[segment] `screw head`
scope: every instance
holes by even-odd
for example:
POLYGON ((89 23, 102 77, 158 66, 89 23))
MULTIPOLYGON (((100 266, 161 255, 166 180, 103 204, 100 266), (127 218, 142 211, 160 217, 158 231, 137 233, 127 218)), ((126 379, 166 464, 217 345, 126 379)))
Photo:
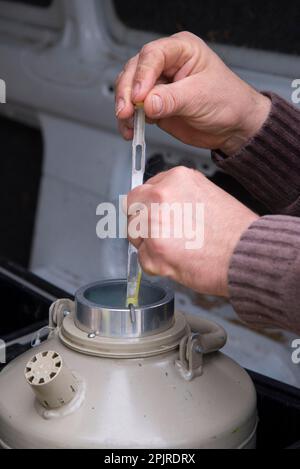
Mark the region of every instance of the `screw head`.
POLYGON ((89 339, 95 339, 96 338, 96 334, 94 333, 90 333, 88 336, 89 339))

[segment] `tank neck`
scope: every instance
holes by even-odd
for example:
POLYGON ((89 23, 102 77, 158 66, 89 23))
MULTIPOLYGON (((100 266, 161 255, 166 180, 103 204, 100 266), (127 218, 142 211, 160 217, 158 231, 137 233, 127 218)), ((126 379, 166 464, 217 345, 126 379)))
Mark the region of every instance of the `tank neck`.
POLYGON ((131 306, 130 308, 125 308, 126 298, 126 280, 119 281, 113 281, 101 282, 86 286, 78 291, 75 296, 76 301, 75 316, 75 324, 82 331, 91 336, 96 336, 106 338, 118 338, 123 339, 142 338, 163 333, 174 326, 174 294, 170 289, 146 282, 141 283, 140 304, 138 307, 131 306))

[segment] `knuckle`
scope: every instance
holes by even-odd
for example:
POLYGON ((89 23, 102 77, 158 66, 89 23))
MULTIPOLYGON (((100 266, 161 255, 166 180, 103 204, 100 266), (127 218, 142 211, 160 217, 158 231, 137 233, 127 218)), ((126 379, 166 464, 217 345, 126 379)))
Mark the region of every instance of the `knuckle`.
POLYGON ((123 97, 124 97, 128 99, 130 98, 132 90, 132 88, 131 84, 124 84, 123 89, 122 87, 122 91, 123 97))
POLYGON ((166 105, 168 113, 172 114, 178 106, 179 107, 180 107, 179 104, 181 104, 177 101, 179 101, 178 97, 176 97, 172 94, 174 93, 170 93, 166 94, 166 105))
POLYGON ((151 276, 155 276, 157 275, 155 271, 150 263, 143 264, 141 264, 146 275, 151 276))
POLYGON ((128 208, 128 215, 131 216, 135 216, 139 215, 144 217, 146 206, 145 208, 144 204, 137 202, 134 203, 129 205, 128 208))
POLYGON ((142 78, 143 78, 146 73, 150 71, 151 73, 153 70, 153 69, 151 65, 144 62, 138 65, 135 78, 137 81, 142 78))
POLYGON ((151 275, 151 276, 156 274, 154 265, 151 259, 145 253, 140 250, 139 257, 139 261, 143 270, 146 274, 151 275))
POLYGON ((124 71, 122 72, 127 72, 129 71, 136 65, 137 59, 138 56, 134 56, 136 57, 131 58, 126 64, 124 68, 124 71))
POLYGON ((186 31, 182 31, 182 34, 181 32, 183 38, 191 39, 193 40, 197 39, 198 41, 198 39, 194 34, 189 31, 185 30, 186 31))
POLYGON ((166 240, 159 238, 154 238, 156 239, 151 239, 149 242, 149 249, 151 252, 154 259, 157 259, 157 262, 159 262, 160 266, 165 265, 167 265, 166 261, 168 256, 168 249, 166 240))
POLYGON ((140 55, 140 66, 145 65, 146 65, 150 68, 154 67, 153 66, 153 63, 156 62, 164 61, 164 52, 158 42, 154 43, 150 43, 144 46, 140 55))
POLYGON ((159 238, 155 239, 152 239, 151 242, 151 249, 155 254, 159 254, 160 255, 165 253, 165 245, 161 239, 159 238))
POLYGON ((155 46, 153 42, 150 42, 143 46, 143 48, 141 50, 140 56, 143 57, 148 56, 146 55, 152 54, 155 49, 155 46))
POLYGON ((152 78, 156 76, 155 55, 151 55, 151 60, 149 56, 148 60, 145 56, 143 61, 138 65, 135 77, 135 81, 143 81, 146 77, 148 75, 152 78))
POLYGON ((161 264, 158 270, 158 274, 157 275, 161 277, 167 277, 172 278, 172 270, 169 266, 165 264, 161 264))
POLYGON ((183 177, 185 177, 184 178, 190 174, 191 170, 188 168, 184 166, 179 166, 171 170, 172 175, 180 178, 183 177))
POLYGON ((139 200, 140 188, 136 188, 130 192, 129 193, 127 198, 128 210, 129 212, 129 208, 135 205, 139 200))
POLYGON ((169 190, 165 187, 159 186, 152 188, 152 198, 153 202, 162 203, 168 201, 170 194, 169 190))
POLYGON ((190 56, 199 54, 199 49, 203 51, 203 48, 207 47, 205 42, 200 38, 194 34, 188 31, 184 31, 174 35, 173 38, 177 39, 181 44, 181 46, 190 56))
POLYGON ((116 82, 115 87, 115 95, 116 101, 121 98, 129 99, 131 95, 132 88, 132 84, 130 82, 126 77, 124 73, 123 72, 123 76, 120 77, 118 82, 116 82))
POLYGON ((187 40, 190 42, 194 42, 195 40, 199 41, 199 37, 198 37, 189 31, 185 31, 181 31, 173 36, 179 39, 187 41, 187 40))
POLYGON ((154 262, 147 256, 143 257, 141 254, 140 259, 140 263, 142 267, 144 272, 148 275, 153 276, 168 277, 172 277, 172 272, 168 265, 160 261, 154 262))

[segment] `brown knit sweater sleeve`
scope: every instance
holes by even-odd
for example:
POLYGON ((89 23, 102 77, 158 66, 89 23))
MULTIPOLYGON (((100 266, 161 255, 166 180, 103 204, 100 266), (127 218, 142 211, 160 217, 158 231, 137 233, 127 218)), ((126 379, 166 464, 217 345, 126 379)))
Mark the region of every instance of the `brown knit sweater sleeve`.
POLYGON ((264 204, 274 215, 266 216, 255 222, 243 236, 234 253, 229 272, 229 280, 231 300, 235 310, 245 322, 252 326, 277 327, 300 333, 300 217, 300 166, 300 112, 275 94, 269 94, 273 104, 269 118, 259 133, 238 154, 228 158, 220 152, 213 153, 213 157, 218 166, 241 182, 245 188, 264 204))

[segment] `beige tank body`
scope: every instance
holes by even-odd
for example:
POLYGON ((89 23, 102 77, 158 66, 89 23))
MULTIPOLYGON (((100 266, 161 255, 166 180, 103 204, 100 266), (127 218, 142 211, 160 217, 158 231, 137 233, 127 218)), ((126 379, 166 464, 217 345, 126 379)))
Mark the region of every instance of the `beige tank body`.
POLYGON ((183 379, 176 366, 179 354, 178 350, 145 359, 117 359, 88 356, 69 349, 55 336, 37 349, 34 353, 42 353, 51 350, 59 354, 72 372, 84 383, 81 397, 73 408, 69 405, 68 412, 58 411, 47 416, 39 411, 39 404, 24 377, 24 369, 33 356, 32 350, 11 363, 0 375, 0 446, 12 448, 149 448, 201 448, 233 448, 254 447, 257 421, 255 389, 247 373, 231 360, 221 353, 214 353, 204 357, 203 374, 190 381, 183 379))

